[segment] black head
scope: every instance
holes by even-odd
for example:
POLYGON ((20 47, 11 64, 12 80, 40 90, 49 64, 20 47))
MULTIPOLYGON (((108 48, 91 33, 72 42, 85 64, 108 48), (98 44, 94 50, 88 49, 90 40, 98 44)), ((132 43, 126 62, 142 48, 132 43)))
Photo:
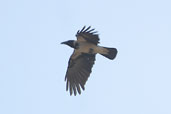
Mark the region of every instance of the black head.
POLYGON ((73 48, 75 48, 75 41, 73 40, 69 40, 64 42, 60 43, 63 44, 64 44, 69 46, 73 48))

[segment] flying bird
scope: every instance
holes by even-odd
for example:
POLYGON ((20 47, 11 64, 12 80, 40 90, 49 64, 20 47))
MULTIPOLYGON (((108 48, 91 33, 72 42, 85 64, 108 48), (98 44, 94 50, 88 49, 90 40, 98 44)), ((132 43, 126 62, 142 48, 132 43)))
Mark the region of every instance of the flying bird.
POLYGON ((105 57, 111 60, 112 60, 116 57, 117 53, 117 49, 115 48, 103 47, 98 45, 99 43, 99 36, 97 33, 97 31, 93 31, 96 29, 91 29, 91 26, 88 27, 84 26, 83 28, 76 33, 76 36, 77 40, 69 40, 61 43, 61 44, 65 44, 71 47, 72 48, 74 48, 74 51, 71 56, 68 63, 68 66, 65 77, 66 84, 66 88, 67 92, 69 90, 71 96, 74 92, 75 97, 77 94, 77 93, 81 94, 81 87, 83 91, 84 89, 85 91, 85 85, 89 77, 91 72, 92 72, 92 68, 94 64, 96 55, 97 54, 103 55, 105 57))

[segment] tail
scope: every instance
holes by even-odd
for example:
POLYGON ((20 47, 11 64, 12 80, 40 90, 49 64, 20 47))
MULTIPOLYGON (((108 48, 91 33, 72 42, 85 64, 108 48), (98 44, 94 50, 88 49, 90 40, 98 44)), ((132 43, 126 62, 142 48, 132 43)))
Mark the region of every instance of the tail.
POLYGON ((117 49, 116 48, 112 48, 102 47, 107 50, 107 53, 103 54, 100 54, 108 58, 109 59, 113 60, 116 56, 117 54, 117 49))

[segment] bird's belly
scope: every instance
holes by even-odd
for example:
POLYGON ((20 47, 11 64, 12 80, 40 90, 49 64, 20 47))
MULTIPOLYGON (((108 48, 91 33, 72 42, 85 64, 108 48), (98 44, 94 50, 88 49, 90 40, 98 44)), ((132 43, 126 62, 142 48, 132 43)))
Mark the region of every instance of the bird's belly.
POLYGON ((96 50, 95 52, 97 46, 96 46, 92 44, 83 44, 82 46, 81 44, 78 50, 80 52, 85 53, 96 54, 96 50))

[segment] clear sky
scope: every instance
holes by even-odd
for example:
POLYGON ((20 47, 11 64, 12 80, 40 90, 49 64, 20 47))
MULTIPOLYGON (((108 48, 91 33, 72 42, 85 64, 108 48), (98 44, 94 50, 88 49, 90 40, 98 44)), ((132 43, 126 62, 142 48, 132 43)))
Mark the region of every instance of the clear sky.
POLYGON ((0 3, 0 114, 171 114, 171 0, 83 0, 1 0, 0 3), (116 47, 119 52, 115 60, 111 61, 99 55, 96 56, 96 62, 93 68, 93 71, 86 85, 86 90, 80 95, 76 96, 71 96, 65 90, 66 84, 64 78, 66 72, 68 60, 73 50, 66 46, 59 44, 63 41, 74 39, 77 30, 82 28, 85 25, 90 25, 98 31, 100 36, 101 41, 100 45, 110 47, 116 47))

